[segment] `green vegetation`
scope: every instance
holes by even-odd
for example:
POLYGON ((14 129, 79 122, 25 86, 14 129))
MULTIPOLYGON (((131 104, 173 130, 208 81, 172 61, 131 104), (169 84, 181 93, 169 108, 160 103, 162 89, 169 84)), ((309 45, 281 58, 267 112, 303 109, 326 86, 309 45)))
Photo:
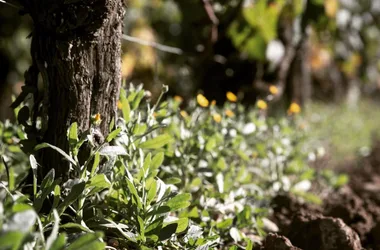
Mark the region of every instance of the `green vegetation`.
POLYGON ((363 99, 356 106, 340 105, 335 105, 313 102, 307 107, 304 116, 305 121, 308 121, 308 133, 310 143, 319 146, 326 148, 328 158, 332 161, 333 166, 344 161, 353 160, 359 154, 364 156, 368 154, 374 138, 379 137, 378 128, 378 124, 380 124, 380 119, 375 101, 363 99))
POLYGON ((25 138, 21 127, 2 124, 0 129, 2 160, 1 221, 1 246, 5 249, 17 249, 28 244, 40 249, 62 249, 67 246, 71 249, 86 249, 91 243, 91 249, 103 249, 105 245, 130 249, 149 249, 161 247, 165 249, 250 249, 266 232, 265 222, 270 213, 269 204, 272 197, 282 191, 290 191, 317 203, 319 199, 308 193, 310 182, 316 178, 315 171, 310 169, 307 163, 306 138, 299 128, 299 118, 293 116, 277 120, 265 117, 265 106, 247 109, 235 102, 236 97, 230 94, 228 102, 220 108, 200 95, 190 103, 186 110, 180 110, 181 98, 177 97, 151 105, 148 99, 149 95, 142 88, 132 86, 121 92, 119 106, 120 116, 111 126, 112 132, 99 145, 94 138, 100 117, 95 114, 92 129, 83 135, 78 135, 76 123, 72 124, 67 134, 70 146, 69 154, 46 143, 36 146, 32 154, 25 155, 21 151, 19 140, 25 138), (21 194, 20 179, 30 167, 34 173, 41 167, 34 156, 40 148, 51 147, 59 151, 64 159, 70 162, 70 179, 64 182, 51 170, 44 180, 35 180, 31 195, 21 194), (79 164, 78 155, 84 142, 93 145, 89 157, 83 164, 79 164))

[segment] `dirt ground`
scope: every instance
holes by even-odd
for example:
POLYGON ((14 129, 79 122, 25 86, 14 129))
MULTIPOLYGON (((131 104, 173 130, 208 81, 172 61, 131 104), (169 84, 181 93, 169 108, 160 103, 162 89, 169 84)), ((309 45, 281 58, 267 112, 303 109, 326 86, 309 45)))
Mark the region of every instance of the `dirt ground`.
POLYGON ((272 202, 274 212, 272 220, 278 225, 280 231, 275 234, 271 233, 267 236, 260 249, 263 250, 281 250, 290 249, 294 250, 298 249, 311 250, 359 250, 363 249, 374 250, 380 250, 380 141, 377 141, 374 145, 371 153, 368 157, 361 159, 354 163, 348 164, 343 169, 350 177, 350 182, 342 188, 328 195, 324 200, 323 205, 319 206, 303 203, 295 197, 289 194, 278 195, 272 202))

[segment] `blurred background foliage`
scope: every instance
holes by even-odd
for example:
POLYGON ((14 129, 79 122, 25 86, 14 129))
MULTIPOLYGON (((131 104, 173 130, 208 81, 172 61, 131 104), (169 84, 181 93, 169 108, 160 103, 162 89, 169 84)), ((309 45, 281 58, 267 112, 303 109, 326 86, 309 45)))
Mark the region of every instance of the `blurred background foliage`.
MULTIPOLYGON (((363 119, 364 126, 359 130, 372 129, 373 117, 361 114, 374 110, 380 90, 379 60, 380 52, 378 44, 380 37, 380 0, 368 0, 127 0, 124 31, 127 36, 123 44, 122 67, 123 78, 136 84, 143 83, 146 89, 151 90, 153 101, 159 94, 163 83, 168 84, 171 95, 182 96, 185 104, 191 98, 201 91, 209 101, 216 100, 217 105, 222 105, 226 99, 226 92, 231 91, 245 104, 255 104, 258 99, 264 99, 268 104, 268 113, 274 115, 285 115, 292 102, 308 109, 304 116, 308 118, 316 114, 326 118, 326 124, 331 124, 338 120, 348 122, 353 117, 358 120, 363 119), (135 41, 129 41, 131 37, 140 39, 153 45, 166 45, 174 48, 172 54, 135 41)), ((12 114, 8 108, 12 92, 16 95, 23 81, 23 73, 29 65, 29 36, 33 26, 27 16, 20 16, 16 8, 2 4, 0 10, 0 119, 11 118, 12 114)), ((331 132, 328 126, 323 126, 324 132, 319 132, 321 124, 310 118, 310 127, 315 127, 316 140, 320 141, 331 132)), ((367 146, 372 131, 367 131, 351 148, 367 146)), ((354 136, 356 132, 343 124, 335 125, 340 128, 344 126, 346 133, 354 136)))

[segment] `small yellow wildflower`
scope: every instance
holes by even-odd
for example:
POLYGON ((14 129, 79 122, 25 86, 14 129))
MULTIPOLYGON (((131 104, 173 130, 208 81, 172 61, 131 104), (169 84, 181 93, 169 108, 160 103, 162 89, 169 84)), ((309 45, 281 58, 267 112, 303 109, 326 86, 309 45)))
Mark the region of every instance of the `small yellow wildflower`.
POLYGON ((266 110, 267 108, 267 103, 264 101, 260 99, 257 101, 257 105, 259 109, 266 110))
POLYGON ((93 123, 93 124, 98 125, 100 125, 101 121, 102 123, 101 116, 98 112, 97 114, 96 114, 92 117, 93 123))
POLYGON ((217 113, 215 113, 214 115, 213 113, 213 118, 215 122, 220 123, 222 119, 221 115, 217 113))
POLYGON ((228 100, 232 102, 236 102, 237 100, 237 96, 233 93, 229 91, 229 92, 226 93, 226 96, 228 100))
POLYGON ((121 110, 122 109, 122 105, 121 101, 117 101, 117 108, 121 110))
POLYGON ((292 102, 288 110, 288 114, 296 114, 301 112, 301 107, 296 102, 292 102))
POLYGON ((277 95, 279 91, 277 87, 274 85, 270 85, 269 90, 270 93, 274 95, 277 95))
POLYGON ((175 97, 174 95, 174 100, 177 102, 182 102, 183 100, 184 99, 180 96, 176 95, 175 97))
POLYGON ((197 97, 197 101, 200 106, 204 107, 208 107, 209 103, 209 102, 206 97, 201 94, 198 94, 197 97))
POLYGON ((229 117, 233 117, 235 115, 233 111, 229 109, 227 109, 226 111, 225 109, 225 114, 229 117))
POLYGON ((210 106, 215 106, 216 104, 216 100, 212 100, 210 106))
POLYGON ((181 112, 180 110, 180 114, 183 118, 187 118, 188 117, 188 113, 186 111, 182 110, 181 112))

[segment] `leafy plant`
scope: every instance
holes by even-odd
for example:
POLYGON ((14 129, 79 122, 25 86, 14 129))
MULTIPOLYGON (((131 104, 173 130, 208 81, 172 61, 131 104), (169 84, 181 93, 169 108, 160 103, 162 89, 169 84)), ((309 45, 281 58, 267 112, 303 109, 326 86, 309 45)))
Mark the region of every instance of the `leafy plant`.
POLYGON ((33 195, 28 197, 20 193, 15 182, 13 190, 7 182, 3 182, 4 189, 1 193, 2 217, 2 234, 4 246, 13 249, 30 244, 36 247, 51 249, 80 249, 90 245, 93 249, 112 248, 143 249, 235 249, 242 248, 251 249, 256 241, 264 236, 267 230, 265 226, 270 214, 268 205, 273 196, 282 191, 292 192, 313 201, 319 198, 308 194, 307 184, 318 176, 308 168, 307 161, 311 147, 305 147, 305 136, 298 127, 300 123, 295 115, 280 119, 269 118, 265 115, 267 104, 262 100, 256 107, 248 109, 236 102, 238 98, 229 92, 227 97, 230 101, 219 107, 201 95, 190 103, 186 109, 180 109, 182 98, 161 100, 167 90, 166 86, 155 104, 150 103, 148 93, 140 86, 131 86, 121 92, 118 105, 119 115, 111 124, 109 136, 100 141, 97 129, 101 117, 95 113, 90 130, 79 133, 77 124, 73 123, 67 132, 69 147, 68 153, 48 143, 36 145, 33 152, 48 147, 57 150, 70 165, 70 179, 63 181, 52 170, 40 181, 36 180, 39 164, 33 153, 29 155, 29 164, 34 174, 33 195), (89 146, 88 158, 83 161, 78 158, 84 144, 89 146))

